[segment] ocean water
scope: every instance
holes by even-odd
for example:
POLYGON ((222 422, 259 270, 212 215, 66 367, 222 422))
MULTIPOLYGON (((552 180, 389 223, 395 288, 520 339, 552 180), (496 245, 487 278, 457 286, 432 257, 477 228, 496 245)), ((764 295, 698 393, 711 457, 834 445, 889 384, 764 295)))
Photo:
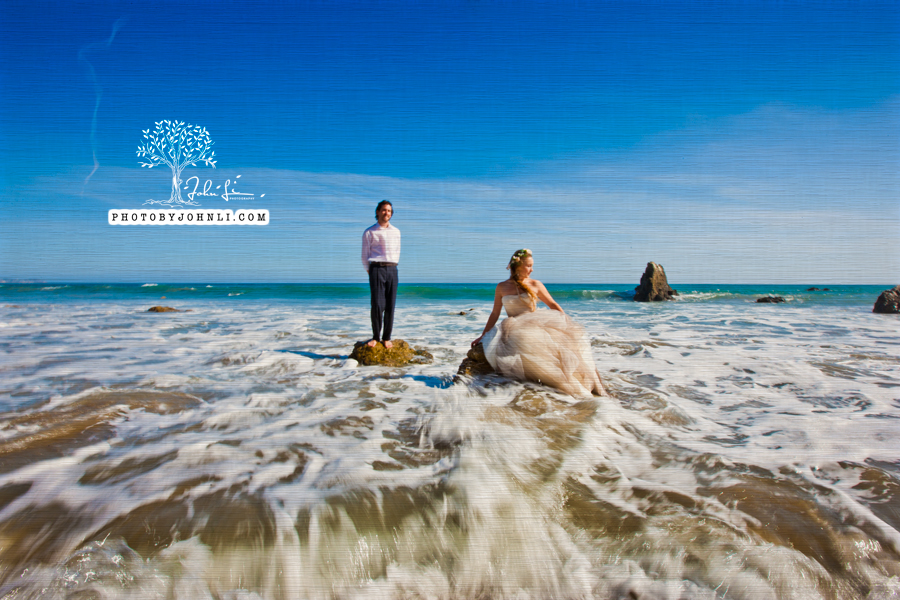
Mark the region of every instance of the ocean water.
POLYGON ((0 598, 535 599, 793 599, 900 598, 900 317, 870 312, 881 286, 829 286, 831 291, 806 291, 807 286, 674 286, 683 294, 673 303, 631 303, 629 285, 548 285, 566 312, 585 327, 610 398, 574 399, 542 386, 494 377, 459 381, 453 375, 490 313, 492 285, 402 285, 394 336, 431 352, 435 361, 401 368, 361 367, 348 357, 355 342, 369 338, 367 290, 365 285, 147 284, 1 284, 0 303, 0 598), (162 304, 190 312, 152 314, 146 308, 162 304), (784 304, 756 304, 756 297, 782 295, 784 304))

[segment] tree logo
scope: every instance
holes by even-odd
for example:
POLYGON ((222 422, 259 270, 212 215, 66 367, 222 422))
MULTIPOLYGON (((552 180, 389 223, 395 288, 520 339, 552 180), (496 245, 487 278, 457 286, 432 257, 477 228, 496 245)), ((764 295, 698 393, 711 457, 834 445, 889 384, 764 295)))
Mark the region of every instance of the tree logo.
POLYGON ((163 201, 148 200, 145 204, 158 204, 170 206, 199 206, 199 203, 194 201, 192 193, 187 201, 181 195, 182 182, 181 173, 185 167, 203 163, 215 169, 215 152, 211 150, 213 144, 206 129, 182 122, 165 120, 155 123, 155 131, 143 130, 144 143, 137 149, 137 156, 147 161, 140 163, 142 167, 152 168, 156 166, 167 165, 172 169, 172 183, 170 199, 163 201))

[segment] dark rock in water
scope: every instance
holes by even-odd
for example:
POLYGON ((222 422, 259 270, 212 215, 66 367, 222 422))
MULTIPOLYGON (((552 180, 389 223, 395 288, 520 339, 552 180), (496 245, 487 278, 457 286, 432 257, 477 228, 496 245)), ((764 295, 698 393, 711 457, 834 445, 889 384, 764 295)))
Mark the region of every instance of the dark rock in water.
POLYGON ((191 312, 191 310, 181 310, 170 307, 164 306, 152 306, 147 312, 161 313, 166 312, 191 312))
POLYGON ((654 262, 649 262, 641 278, 640 284, 636 289, 634 300, 643 302, 650 301, 661 301, 668 300, 679 294, 669 286, 665 272, 662 266, 654 262))
POLYGON ((873 309, 873 313, 894 314, 900 313, 900 284, 890 290, 886 290, 881 293, 875 303, 873 309))
POLYGON ((487 375, 495 372, 485 357, 483 344, 479 343, 469 350, 466 357, 459 366, 457 374, 469 376, 487 375))
POLYGON ((394 346, 390 349, 385 348, 381 342, 370 348, 366 342, 357 342, 349 356, 360 364, 366 366, 379 365, 393 367, 398 367, 410 364, 425 364, 433 361, 433 355, 424 350, 412 347, 405 340, 397 339, 392 341, 394 346))
POLYGON ((787 301, 781 296, 766 296, 757 299, 756 302, 759 303, 783 303, 787 301))
POLYGON ((807 291, 832 291, 828 288, 824 288, 812 287, 811 288, 807 288, 806 292, 807 291))

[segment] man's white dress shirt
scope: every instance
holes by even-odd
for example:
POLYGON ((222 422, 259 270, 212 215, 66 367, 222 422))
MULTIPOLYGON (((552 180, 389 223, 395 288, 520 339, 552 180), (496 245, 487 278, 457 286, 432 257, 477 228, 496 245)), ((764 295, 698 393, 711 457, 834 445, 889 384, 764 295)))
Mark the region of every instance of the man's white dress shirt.
POLYGON ((367 272, 370 262, 382 262, 399 263, 401 244, 401 235, 399 229, 389 223, 384 227, 377 223, 364 231, 362 241, 362 262, 367 272))

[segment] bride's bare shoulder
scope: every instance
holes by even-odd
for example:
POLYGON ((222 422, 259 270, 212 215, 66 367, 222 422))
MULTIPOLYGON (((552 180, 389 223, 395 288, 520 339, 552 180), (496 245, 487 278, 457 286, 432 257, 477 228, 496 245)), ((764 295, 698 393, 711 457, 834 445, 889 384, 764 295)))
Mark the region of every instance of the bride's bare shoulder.
POLYGON ((515 283, 510 280, 506 280, 499 283, 496 288, 496 291, 502 295, 517 294, 517 289, 515 283))

